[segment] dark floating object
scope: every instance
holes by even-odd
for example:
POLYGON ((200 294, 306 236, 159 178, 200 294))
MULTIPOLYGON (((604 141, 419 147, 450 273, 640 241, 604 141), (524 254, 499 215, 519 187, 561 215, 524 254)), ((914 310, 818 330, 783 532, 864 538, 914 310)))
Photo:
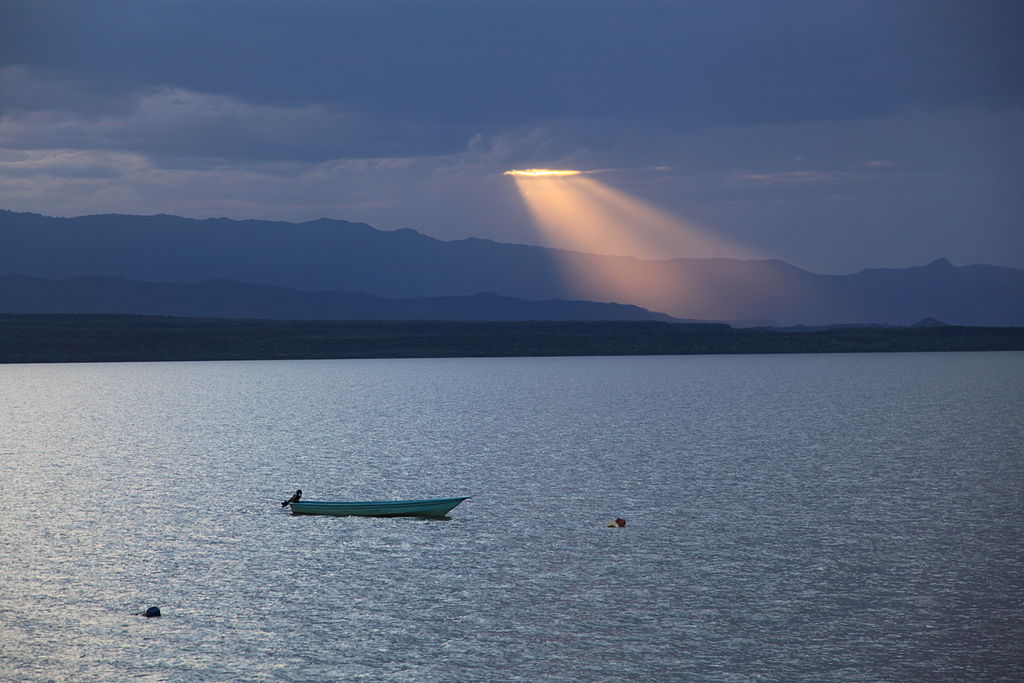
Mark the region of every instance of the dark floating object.
POLYGON ((627 523, 625 519, 621 518, 617 518, 606 525, 611 528, 614 527, 625 527, 627 523))
POLYGON ((297 489, 290 499, 281 503, 282 508, 289 505, 289 504, 299 502, 300 498, 301 500, 302 493, 301 489, 297 489))
POLYGON ((151 606, 143 612, 142 615, 148 618, 156 617, 160 617, 161 613, 160 609, 156 606, 151 606))
POLYGON ((291 506, 292 515, 372 516, 379 517, 443 517, 452 509, 469 497, 457 497, 455 498, 376 501, 312 501, 294 502, 291 506))

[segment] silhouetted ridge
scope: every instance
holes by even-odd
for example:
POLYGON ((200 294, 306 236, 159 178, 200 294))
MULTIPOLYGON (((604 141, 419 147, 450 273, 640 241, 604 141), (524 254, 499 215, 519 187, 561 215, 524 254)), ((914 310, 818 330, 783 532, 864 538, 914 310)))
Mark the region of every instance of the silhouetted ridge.
POLYGON ((947 326, 947 324, 930 317, 929 317, 917 322, 913 324, 912 327, 938 327, 947 326))
MULTIPOLYGON (((534 246, 509 244, 474 238, 444 242, 410 229, 383 232, 365 224, 326 219, 297 223, 219 218, 199 220, 166 215, 144 216, 105 215, 59 218, 5 211, 0 213, 0 273, 24 273, 35 277, 57 279, 91 275, 113 276, 134 281, 194 284, 218 278, 256 285, 312 292, 327 290, 366 293, 383 298, 468 297, 484 292, 530 301, 604 299, 613 295, 586 295, 566 277, 563 260, 571 256, 579 267, 595 273, 612 271, 637 282, 680 282, 667 300, 650 300, 646 306, 679 318, 728 321, 772 321, 778 325, 832 325, 841 323, 907 325, 929 316, 956 325, 1024 325, 1024 270, 984 265, 956 267, 943 257, 923 267, 867 269, 851 275, 814 274, 778 260, 696 259, 648 260, 574 253, 534 246)), ((644 305, 640 299, 618 303, 644 305)))
POLYGON ((563 300, 528 301, 489 293, 455 297, 419 297, 389 299, 360 292, 325 290, 312 292, 247 284, 220 278, 193 284, 138 282, 110 276, 86 276, 61 280, 36 278, 15 274, 0 277, 0 313, 73 313, 92 314, 111 313, 223 318, 338 320, 676 320, 669 316, 631 305, 563 300))

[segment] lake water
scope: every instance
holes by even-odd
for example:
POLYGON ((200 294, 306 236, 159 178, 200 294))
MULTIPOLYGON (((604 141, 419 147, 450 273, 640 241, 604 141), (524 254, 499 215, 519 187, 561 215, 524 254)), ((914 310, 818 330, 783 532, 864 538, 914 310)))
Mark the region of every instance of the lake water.
POLYGON ((1024 671, 1024 353, 241 362, 0 366, 0 681, 937 681, 1020 680, 1024 671), (279 506, 298 487, 310 500, 474 496, 444 520, 293 517, 279 506), (136 616, 151 604, 162 608, 159 620, 136 616), (605 526, 617 516, 629 520, 625 529, 605 526))

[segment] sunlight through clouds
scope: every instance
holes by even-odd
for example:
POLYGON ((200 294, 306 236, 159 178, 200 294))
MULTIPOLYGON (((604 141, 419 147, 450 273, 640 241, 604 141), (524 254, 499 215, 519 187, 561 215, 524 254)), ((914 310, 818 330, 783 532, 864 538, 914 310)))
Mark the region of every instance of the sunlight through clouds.
POLYGON ((551 246, 592 253, 629 256, 647 259, 662 259, 680 257, 699 258, 727 256, 747 256, 741 248, 709 233, 698 225, 584 175, 584 171, 530 169, 504 173, 511 176, 536 225, 551 246))
POLYGON ((567 169, 568 170, 545 169, 524 169, 522 170, 510 170, 503 173, 506 175, 522 177, 563 177, 579 175, 582 171, 567 169))
POLYGON ((639 267, 638 259, 662 261, 675 258, 751 257, 747 250, 716 236, 697 225, 596 180, 582 171, 555 171, 548 169, 529 169, 521 171, 508 171, 545 243, 562 250, 559 254, 566 277, 577 294, 582 297, 636 304, 665 311, 696 304, 698 299, 713 296, 710 292, 696 293, 688 286, 682 270, 666 262, 665 267, 639 267))

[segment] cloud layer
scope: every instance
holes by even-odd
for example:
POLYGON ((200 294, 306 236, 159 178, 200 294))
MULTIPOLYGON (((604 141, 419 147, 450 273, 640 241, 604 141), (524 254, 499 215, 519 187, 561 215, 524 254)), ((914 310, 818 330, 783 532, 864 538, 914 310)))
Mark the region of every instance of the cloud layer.
POLYGON ((0 206, 58 214, 121 211, 300 219, 329 215, 391 227, 412 226, 442 237, 486 236, 531 242, 527 217, 502 171, 512 167, 618 168, 608 182, 722 231, 723 236, 820 270, 872 265, 871 253, 886 253, 893 265, 941 257, 1008 262, 1006 254, 1024 246, 1011 232, 1022 204, 1007 187, 1019 183, 1024 142, 1024 49, 1019 37, 1024 8, 1014 0, 937 0, 927 3, 722 0, 620 2, 609 0, 271 2, 263 0, 6 1, 0 38, 0 206), (987 235, 968 237, 967 215, 985 219, 987 235))

